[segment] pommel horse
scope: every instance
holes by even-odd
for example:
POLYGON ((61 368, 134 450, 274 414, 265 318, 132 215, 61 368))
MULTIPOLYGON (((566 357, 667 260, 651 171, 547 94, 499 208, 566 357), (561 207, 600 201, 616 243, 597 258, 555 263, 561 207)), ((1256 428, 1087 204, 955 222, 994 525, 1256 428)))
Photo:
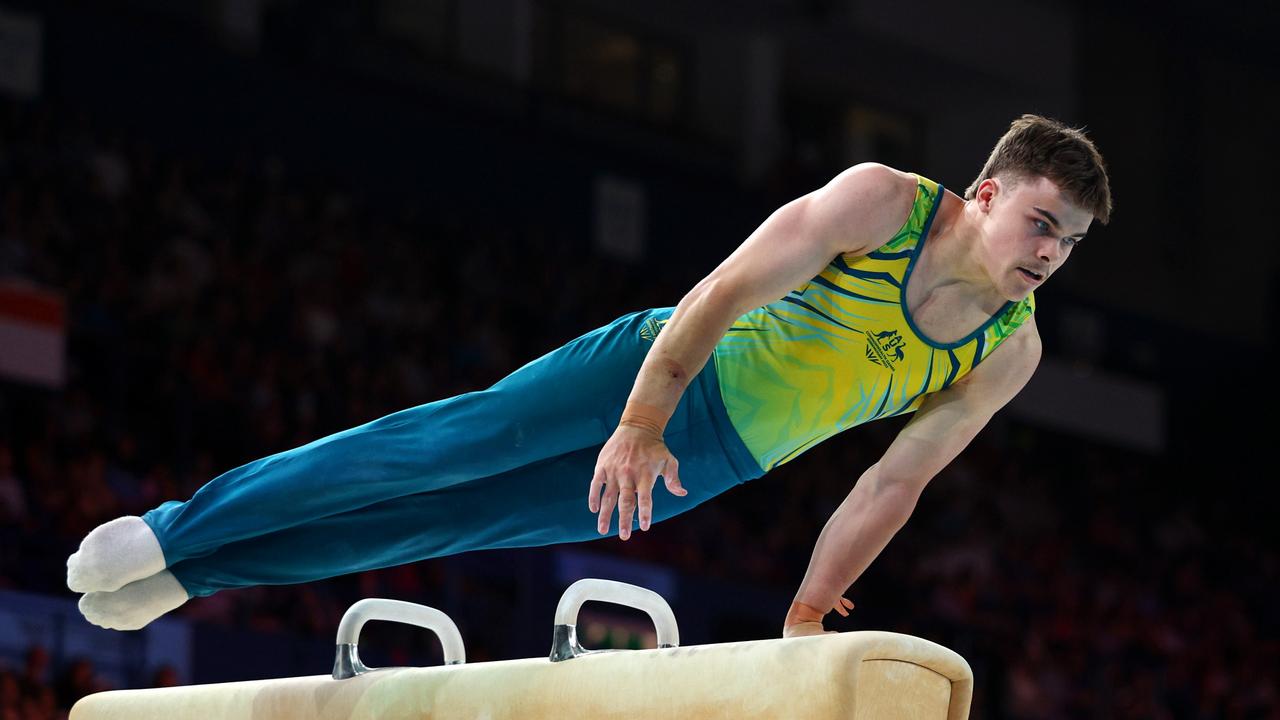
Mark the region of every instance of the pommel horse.
POLYGON ((451 618, 434 608, 394 600, 368 599, 352 604, 339 625, 334 671, 327 675, 154 689, 101 692, 81 699, 71 710, 70 720, 177 720, 216 718, 267 720, 451 720, 632 719, 645 716, 671 720, 726 720, 796 718, 807 720, 963 720, 968 717, 973 685, 972 669, 960 655, 931 641, 893 632, 865 631, 796 638, 681 647, 674 613, 661 596, 643 588, 607 580, 582 579, 567 588, 556 610, 551 657, 466 664, 462 638, 451 618), (439 636, 446 664, 437 667, 367 668, 359 659, 358 644, 361 628, 370 620, 402 622, 429 628, 439 636), (657 648, 649 650, 585 650, 578 642, 576 628, 579 609, 587 601, 611 602, 645 610, 657 628, 657 648))

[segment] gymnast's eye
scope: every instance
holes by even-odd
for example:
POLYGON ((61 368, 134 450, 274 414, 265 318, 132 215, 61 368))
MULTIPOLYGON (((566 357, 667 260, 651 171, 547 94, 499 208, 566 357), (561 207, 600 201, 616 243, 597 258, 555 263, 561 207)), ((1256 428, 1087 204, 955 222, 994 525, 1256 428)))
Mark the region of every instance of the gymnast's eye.
POLYGON ((1043 233, 1049 231, 1049 226, 1047 222, 1043 220, 1035 220, 1034 222, 1038 230, 1039 230, 1043 233))

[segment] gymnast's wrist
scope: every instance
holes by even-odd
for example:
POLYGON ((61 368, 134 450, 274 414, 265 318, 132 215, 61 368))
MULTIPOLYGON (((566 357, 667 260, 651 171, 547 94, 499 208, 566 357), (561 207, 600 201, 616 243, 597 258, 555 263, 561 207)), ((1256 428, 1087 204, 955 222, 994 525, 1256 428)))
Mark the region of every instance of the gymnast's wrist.
POLYGON ((826 613, 806 604, 798 602, 793 602, 790 607, 784 621, 784 628, 799 624, 811 622, 815 622, 821 625, 823 617, 826 613))
POLYGON ((651 405, 634 401, 628 401, 619 421, 619 427, 623 426, 635 428, 645 431, 658 439, 662 439, 669 416, 661 408, 651 405))

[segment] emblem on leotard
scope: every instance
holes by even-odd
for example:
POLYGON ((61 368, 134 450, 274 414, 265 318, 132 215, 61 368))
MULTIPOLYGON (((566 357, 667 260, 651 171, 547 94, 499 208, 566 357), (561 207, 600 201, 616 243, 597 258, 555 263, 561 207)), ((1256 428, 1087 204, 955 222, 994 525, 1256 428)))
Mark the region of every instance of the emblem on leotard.
POLYGON ((667 321, 665 320, 661 321, 651 317, 646 320, 642 325, 639 332, 642 339, 652 342, 654 341, 667 321))
POLYGON ((887 368, 892 372, 895 368, 894 363, 904 360, 905 341, 897 331, 887 331, 876 333, 865 331, 868 341, 866 352, 866 357, 874 363, 887 368))

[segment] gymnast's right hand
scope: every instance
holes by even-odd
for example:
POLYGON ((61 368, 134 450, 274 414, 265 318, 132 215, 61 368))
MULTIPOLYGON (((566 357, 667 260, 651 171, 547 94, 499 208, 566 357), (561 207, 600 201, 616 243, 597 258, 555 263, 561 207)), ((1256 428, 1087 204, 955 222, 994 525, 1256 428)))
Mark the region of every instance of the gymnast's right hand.
POLYGON ((621 423, 601 450, 589 488, 588 505, 591 512, 598 513, 598 532, 603 535, 609 532, 613 510, 616 504, 619 517, 619 537, 625 541, 630 537, 634 514, 638 507, 640 530, 648 531, 652 517, 652 491, 660 474, 667 488, 673 495, 684 497, 688 492, 681 486, 678 474, 678 462, 665 445, 661 435, 653 429, 621 423))
MULTIPOLYGON (((837 632, 825 630, 823 623, 824 612, 820 611, 813 607, 796 601, 791 606, 784 621, 783 637, 787 638, 826 634, 837 634, 837 632)), ((849 610, 854 609, 854 603, 844 597, 839 597, 833 608, 841 615, 845 617, 849 616, 849 610)))

